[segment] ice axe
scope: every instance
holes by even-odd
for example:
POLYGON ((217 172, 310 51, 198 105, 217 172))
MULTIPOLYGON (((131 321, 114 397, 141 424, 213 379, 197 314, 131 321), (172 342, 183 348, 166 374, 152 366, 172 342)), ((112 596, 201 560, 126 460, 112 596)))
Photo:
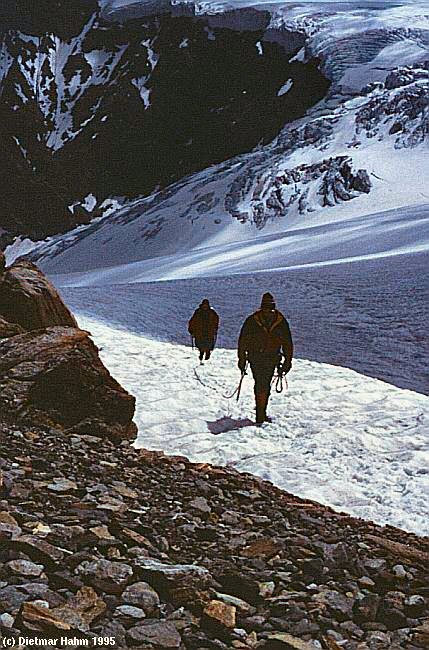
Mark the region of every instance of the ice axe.
POLYGON ((226 399, 232 399, 236 394, 236 401, 238 402, 240 397, 242 385, 244 378, 247 374, 247 364, 246 362, 246 367, 241 372, 241 377, 238 385, 231 395, 224 395, 222 396, 226 399))

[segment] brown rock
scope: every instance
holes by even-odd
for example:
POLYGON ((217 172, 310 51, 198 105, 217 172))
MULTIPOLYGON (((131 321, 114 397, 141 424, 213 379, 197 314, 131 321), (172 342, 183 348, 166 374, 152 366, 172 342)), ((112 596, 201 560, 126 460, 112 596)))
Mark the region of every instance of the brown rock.
POLYGON ((68 479, 66 479, 59 477, 61 478, 54 478, 52 483, 48 484, 47 489, 51 491, 60 493, 64 493, 68 492, 72 490, 76 490, 78 486, 75 482, 68 479))
POLYGON ((0 532, 4 533, 5 537, 14 537, 18 537, 23 532, 15 518, 5 511, 0 511, 0 532), (8 532, 10 532, 10 536, 7 535, 8 532))
POLYGON ((49 566, 53 566, 64 558, 64 554, 62 551, 46 541, 35 535, 22 535, 14 540, 14 547, 17 548, 25 553, 34 561, 49 566))
POLYGON ((281 632, 277 632, 268 635, 268 642, 265 646, 269 648, 270 642, 276 642, 276 646, 277 648, 279 644, 290 650, 314 650, 314 645, 291 635, 291 634, 281 632))
POLYGON ((342 646, 341 646, 331 637, 327 636, 323 636, 323 640, 328 650, 342 650, 342 646))
POLYGON ((0 316, 0 338, 9 338, 23 333, 26 331, 20 325, 16 323, 12 323, 6 320, 0 316))
POLYGON ((367 538, 381 547, 389 551, 396 560, 400 559, 417 562, 426 566, 429 566, 429 553, 420 550, 411 546, 400 543, 374 535, 367 535, 367 538))
POLYGON ((89 529, 91 533, 93 533, 97 539, 107 541, 114 541, 115 537, 110 533, 108 527, 104 525, 99 526, 93 527, 89 529))
POLYGON ((44 330, 31 332, 0 341, 0 407, 14 415, 22 414, 36 424, 50 422, 73 428, 84 421, 86 429, 95 435, 99 434, 116 440, 129 439, 135 435, 136 429, 132 421, 136 401, 111 376, 99 358, 97 349, 90 339, 88 333, 72 327, 51 327, 44 330))
POLYGON ((204 616, 208 619, 227 628, 231 628, 232 629, 236 627, 236 607, 219 600, 212 600, 204 610, 204 616))
POLYGON ((423 624, 414 629, 413 640, 414 641, 419 644, 422 648, 429 647, 429 619, 425 621, 424 620, 423 624))
POLYGON ((196 565, 166 564, 150 558, 139 557, 134 560, 134 563, 144 578, 161 593, 163 591, 171 591, 171 589, 186 588, 191 588, 195 590, 203 590, 211 586, 213 579, 208 570, 203 567, 196 565))
POLYGON ((24 624, 29 623, 40 629, 54 629, 67 631, 71 629, 71 627, 68 623, 63 621, 47 608, 31 603, 26 602, 22 604, 18 617, 18 621, 22 621, 24 624))
POLYGON ((255 608, 245 601, 237 597, 233 596, 229 594, 224 594, 216 591, 216 599, 220 601, 229 605, 233 605, 241 614, 249 615, 255 612, 255 608))
POLYGON ((139 495, 136 491, 130 488, 125 485, 113 485, 113 490, 123 497, 133 499, 137 499, 139 495))
POLYGON ((252 558, 257 557, 263 557, 268 558, 273 556, 277 554, 281 549, 281 545, 274 540, 269 538, 262 538, 264 539, 259 539, 253 542, 240 551, 240 554, 246 557, 252 558))
POLYGON ((53 614, 62 621, 70 625, 71 628, 84 632, 88 631, 92 622, 104 614, 107 608, 106 604, 90 586, 83 586, 74 596, 69 599, 65 605, 58 607, 53 610, 53 614))
POLYGON ((153 548, 153 546, 147 538, 135 531, 126 527, 124 527, 121 532, 121 537, 123 537, 127 540, 132 542, 140 546, 144 546, 149 548, 153 548))
POLYGON ((156 591, 148 584, 144 582, 137 582, 127 587, 122 594, 121 599, 125 604, 131 604, 143 609, 147 615, 153 614, 158 608, 160 604, 160 598, 156 591))
POLYGON ((346 596, 338 591, 328 589, 324 589, 321 592, 313 596, 312 600, 316 602, 322 609, 326 609, 334 615, 337 619, 343 621, 352 619, 352 613, 354 601, 353 599, 346 596))
POLYGON ((55 288, 46 277, 33 263, 26 261, 18 261, 5 271, 0 280, 0 314, 7 320, 18 324, 28 331, 58 325, 77 327, 77 322, 63 302, 55 288))
POLYGON ((80 575, 84 581, 89 583, 95 587, 109 594, 118 594, 122 593, 133 574, 132 568, 127 564, 119 562, 114 562, 104 559, 90 561, 83 561, 76 569, 76 573, 80 575))
POLYGON ((142 644, 146 647, 147 644, 152 644, 148 647, 165 648, 179 648, 181 645, 181 637, 174 625, 169 622, 159 621, 161 622, 148 622, 130 629, 127 634, 128 638, 132 645, 137 645, 142 644))
POLYGON ((8 562, 6 565, 11 572, 18 575, 32 577, 39 577, 42 573, 44 568, 43 565, 37 564, 33 562, 26 560, 22 560, 18 559, 8 562))

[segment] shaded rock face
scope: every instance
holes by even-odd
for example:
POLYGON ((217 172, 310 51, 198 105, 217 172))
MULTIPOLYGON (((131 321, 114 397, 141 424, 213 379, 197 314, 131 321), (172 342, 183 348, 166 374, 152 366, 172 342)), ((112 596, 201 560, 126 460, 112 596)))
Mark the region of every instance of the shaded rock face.
POLYGON ((20 261, 8 268, 0 278, 0 313, 6 320, 16 323, 27 331, 57 325, 77 327, 77 322, 63 302, 55 288, 41 271, 32 262, 20 261))
POLYGON ((88 333, 79 329, 76 321, 51 283, 34 264, 22 261, 4 270, 0 255, 0 266, 3 270, 0 274, 0 411, 21 419, 25 419, 35 423, 54 423, 83 433, 120 441, 135 438, 136 428, 132 421, 135 408, 135 399, 124 390, 112 377, 99 358, 98 350, 89 337, 88 333))
POLYGON ((5 338, 9 338, 9 337, 24 333, 25 330, 19 325, 15 323, 11 323, 5 319, 0 316, 0 339, 5 338))
POLYGON ((97 349, 90 339, 88 333, 76 328, 56 326, 30 332, 10 338, 0 343, 0 405, 6 412, 15 413, 32 421, 45 422, 50 420, 66 427, 78 427, 88 433, 121 439, 134 437, 136 430, 132 422, 136 401, 111 376, 98 357, 97 349))
POLYGON ((287 122, 297 118, 324 96, 330 84, 318 69, 318 60, 290 61, 304 44, 304 34, 291 33, 289 49, 265 38, 270 18, 268 11, 243 10, 216 17, 160 15, 106 20, 94 11, 94 2, 79 2, 69 17, 70 2, 51 2, 55 9, 40 12, 40 22, 35 11, 9 12, 10 29, 0 39, 4 62, 0 75, 0 134, 3 143, 0 159, 2 169, 0 219, 8 231, 39 238, 68 229, 89 219, 77 206, 90 192, 97 198, 96 212, 108 196, 132 197, 152 192, 154 188, 166 186, 192 172, 250 150, 260 142, 269 142, 287 122))

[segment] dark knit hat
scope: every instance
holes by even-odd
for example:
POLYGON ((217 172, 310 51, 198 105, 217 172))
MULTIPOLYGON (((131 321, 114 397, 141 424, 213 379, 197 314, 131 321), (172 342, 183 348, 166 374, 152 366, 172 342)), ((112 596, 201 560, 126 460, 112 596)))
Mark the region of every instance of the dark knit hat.
POLYGON ((200 302, 200 307, 206 306, 210 307, 210 304, 208 299, 203 299, 201 303, 200 302))
POLYGON ((273 309, 273 311, 276 307, 274 299, 271 293, 267 292, 268 293, 264 293, 264 294, 261 301, 261 308, 266 308, 273 309))

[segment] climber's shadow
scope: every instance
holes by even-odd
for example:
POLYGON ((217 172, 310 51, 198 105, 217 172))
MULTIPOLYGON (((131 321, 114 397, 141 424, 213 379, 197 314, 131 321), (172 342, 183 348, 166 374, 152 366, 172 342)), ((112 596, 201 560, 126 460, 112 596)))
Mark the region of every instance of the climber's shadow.
POLYGON ((234 419, 228 416, 225 416, 215 421, 207 421, 207 425, 209 430, 212 434, 216 435, 237 429, 255 425, 255 423, 248 418, 238 419, 234 419))

